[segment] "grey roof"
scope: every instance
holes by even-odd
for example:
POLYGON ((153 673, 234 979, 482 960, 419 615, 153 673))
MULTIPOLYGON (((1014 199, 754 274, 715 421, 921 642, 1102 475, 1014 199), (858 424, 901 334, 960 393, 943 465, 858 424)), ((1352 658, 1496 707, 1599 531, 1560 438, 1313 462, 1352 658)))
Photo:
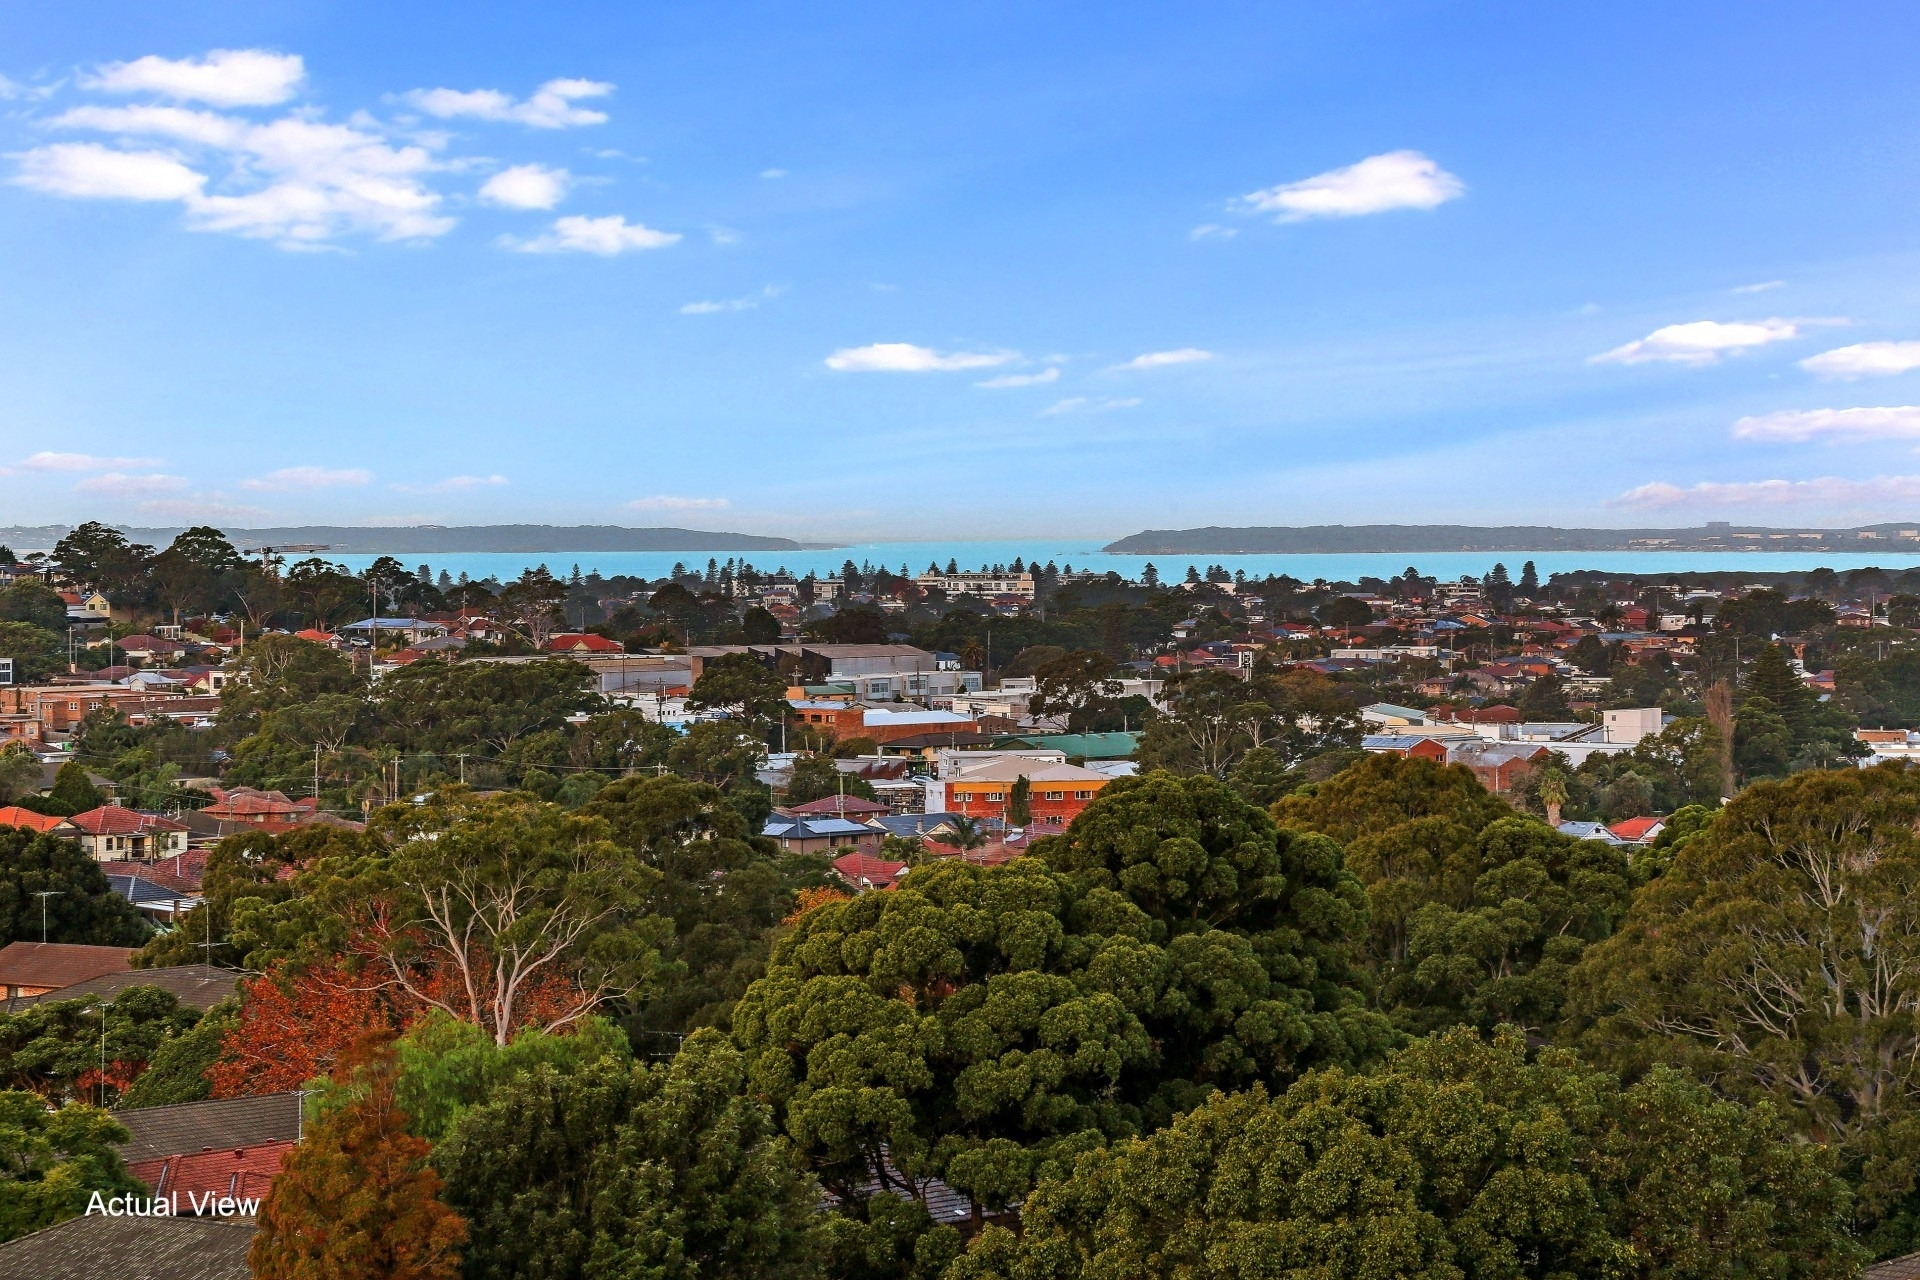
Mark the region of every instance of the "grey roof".
POLYGON ((12 1007, 19 1008, 42 1001, 67 1000, 99 996, 111 999, 131 988, 145 986, 157 987, 174 995, 181 1005, 205 1011, 234 994, 237 982, 245 975, 242 971, 201 964, 116 972, 79 982, 39 996, 16 998, 12 1007))
POLYGON ((919 837, 942 825, 951 823, 958 815, 947 813, 919 813, 877 816, 873 821, 892 835, 909 838, 919 837))
POLYGON ((115 1112, 115 1118, 130 1131, 130 1140, 120 1148, 123 1159, 129 1163, 160 1157, 256 1146, 269 1141, 297 1141, 301 1136, 301 1093, 282 1093, 166 1105, 115 1112))
POLYGON ((111 890, 136 906, 180 904, 185 909, 201 902, 199 894, 177 891, 136 873, 110 873, 108 877, 111 890))
POLYGON ((0 1280, 248 1280, 247 1253, 257 1229, 253 1220, 189 1217, 122 1217, 82 1215, 0 1245, 0 1280))
POLYGON ((1603 823, 1583 821, 1566 821, 1559 824, 1557 829, 1560 833, 1580 839, 1589 839, 1614 844, 1623 843, 1603 823))
POLYGON ((1914 1253, 1870 1265, 1862 1271, 1860 1280, 1920 1280, 1920 1253, 1914 1253))
POLYGON ((839 836, 870 836, 873 831, 871 827, 836 817, 814 818, 792 818, 775 815, 767 820, 761 835, 777 839, 824 839, 839 836))

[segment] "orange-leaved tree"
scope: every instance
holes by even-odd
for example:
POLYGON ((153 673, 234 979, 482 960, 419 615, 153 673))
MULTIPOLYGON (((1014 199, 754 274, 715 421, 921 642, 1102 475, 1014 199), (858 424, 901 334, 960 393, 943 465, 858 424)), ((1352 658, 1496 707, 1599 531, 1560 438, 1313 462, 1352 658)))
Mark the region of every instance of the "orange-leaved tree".
POLYGON ((398 1070, 390 1032, 364 1035, 343 1058, 335 1075, 349 1099, 319 1122, 289 1156, 265 1199, 248 1261, 257 1280, 450 1280, 459 1273, 459 1247, 466 1239, 465 1221, 440 1201, 441 1179, 428 1163, 431 1145, 407 1132, 408 1116, 394 1098, 398 1070))
POLYGON ((370 1031, 398 1029, 411 1019, 380 991, 356 979, 337 963, 326 963, 296 971, 283 964, 241 985, 242 1004, 239 1019, 223 1040, 221 1058, 206 1070, 214 1098, 223 1098, 297 1090, 316 1077, 328 1074, 355 1043, 370 1031))

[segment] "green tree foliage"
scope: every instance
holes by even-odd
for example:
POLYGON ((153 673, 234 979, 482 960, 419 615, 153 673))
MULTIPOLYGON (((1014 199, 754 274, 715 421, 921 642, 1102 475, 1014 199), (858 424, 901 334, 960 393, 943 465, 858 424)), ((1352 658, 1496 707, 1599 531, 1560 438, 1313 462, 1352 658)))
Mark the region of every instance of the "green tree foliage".
POLYGON ((66 671, 65 648, 60 635, 33 623, 20 621, 0 621, 0 658, 12 658, 15 684, 40 683, 50 676, 66 671))
POLYGON ((0 621, 26 623, 58 636, 64 634, 67 624, 66 606, 59 594, 37 579, 22 578, 0 592, 0 621))
POLYGON ((0 1016, 0 1087, 30 1090, 50 1099, 85 1099, 107 1104, 151 1062, 162 1045, 187 1032, 199 1018, 197 1011, 181 1008, 173 995, 154 987, 131 987, 120 992, 112 1002, 104 1005, 80 999, 44 1001, 0 1016), (108 1072, 104 1084, 100 1075, 103 1050, 108 1072))
POLYGON ((728 653, 707 661, 689 693, 686 706, 694 710, 717 709, 754 721, 771 722, 784 714, 787 683, 778 674, 764 666, 750 653, 728 653))
POLYGON ((275 836, 263 831, 245 831, 222 839, 209 853, 202 881, 202 903, 183 915, 175 928, 150 938, 135 959, 135 967, 160 967, 201 963, 247 968, 247 958, 231 939, 236 905, 244 901, 254 911, 292 899, 296 886, 289 874, 322 857, 369 855, 377 846, 361 833, 333 826, 307 825, 275 836))
POLYGON ((872 801, 877 795, 869 782, 858 775, 843 772, 836 765, 834 756, 810 752, 796 758, 784 796, 784 803, 790 806, 804 804, 817 799, 841 795, 853 796, 872 801))
POLYGON ((780 641, 781 629, 779 621, 771 612, 759 605, 750 606, 743 614, 741 621, 742 639, 746 644, 771 645, 780 641))
POLYGON ((22 828, 0 826, 0 944, 42 940, 44 901, 45 941, 135 947, 147 937, 149 927, 127 900, 113 893, 103 868, 73 842, 22 828), (43 899, 34 896, 43 891, 56 895, 43 899))
POLYGON ((1768 589, 1755 589, 1736 599, 1722 601, 1713 617, 1716 629, 1766 639, 1779 635, 1793 635, 1832 624, 1837 614, 1831 605, 1816 598, 1793 600, 1781 592, 1768 589))
POLYGON ((1550 673, 1534 681, 1526 690, 1516 707, 1524 722, 1565 722, 1571 720, 1572 712, 1567 703, 1565 683, 1558 675, 1550 673))
POLYGON ((764 968, 772 928, 791 911, 797 891, 827 883, 829 873, 822 859, 780 855, 772 842, 761 839, 724 793, 711 785, 669 776, 627 778, 612 783, 595 796, 585 813, 608 824, 613 841, 660 875, 649 887, 646 910, 674 926, 660 980, 641 998, 632 999, 629 1024, 647 1049, 660 1049, 666 1036, 706 1025, 727 1026, 733 1005, 764 968))
POLYGON ((819 1226, 815 1195, 763 1106, 744 1095, 743 1056, 714 1030, 694 1034, 669 1064, 650 1068, 610 1054, 568 1067, 543 1064, 508 1081, 459 1118, 433 1159, 446 1178, 446 1200, 473 1225, 467 1252, 467 1274, 576 1280, 610 1275, 686 1280, 710 1276, 800 1277, 814 1274, 812 1236, 819 1226))
POLYGON ((1372 610, 1367 603, 1349 596, 1336 596, 1322 604, 1316 612, 1321 624, 1330 627, 1349 629, 1367 626, 1372 622, 1372 610))
POLYGON ((1613 845, 1572 839, 1514 811, 1484 790, 1470 770, 1415 758, 1374 755, 1274 806, 1281 825, 1344 840, 1347 864, 1366 886, 1371 914, 1370 955, 1380 978, 1378 1000, 1402 1027, 1419 1033, 1462 1022, 1486 1029, 1506 1021, 1544 1030, 1558 1024, 1568 972, 1588 944, 1607 936, 1628 905, 1629 879, 1625 856, 1613 845))
MULTIPOLYGON (((629 1062, 633 1055, 625 1034, 606 1019, 591 1015, 561 1033, 523 1027, 505 1046, 497 1043, 483 1028, 435 1012, 417 1022, 394 1044, 400 1073, 396 1085, 396 1100, 409 1116, 409 1130, 438 1146, 461 1117, 507 1084, 543 1067, 568 1075, 601 1058, 629 1062)), ((322 1092, 321 1108, 333 1105, 332 1090, 322 1092)))
POLYGON ((153 551, 152 547, 132 543, 119 531, 99 522, 88 522, 73 529, 57 543, 51 559, 61 577, 78 586, 99 590, 117 602, 128 597, 139 580, 153 551))
POLYGON ((66 761, 56 772, 53 785, 48 798, 60 807, 65 815, 88 812, 105 804, 107 794, 92 782, 85 768, 76 761, 66 761))
POLYGON ((1910 646, 1896 649, 1879 659, 1869 650, 1855 650, 1839 658, 1834 666, 1836 693, 1858 723, 1875 728, 1920 728, 1920 649, 1910 646))
POLYGON ((939 1175, 988 1212, 1019 1201, 1040 1171, 1108 1139, 1160 1123, 1213 1088, 1287 1079, 1315 1063, 1364 1060, 1383 1046, 1387 1030, 1347 984, 1346 954, 1364 929, 1364 899, 1327 841, 1289 837, 1215 781, 1157 776, 1113 783, 1064 836, 1036 843, 1036 856, 990 870, 952 861, 916 870, 899 890, 820 905, 798 920, 735 1013, 735 1033, 749 1054, 755 1090, 772 1101, 783 1126, 827 1187, 862 1217, 877 1190, 921 1200, 925 1177, 939 1175))
POLYGON ((38 757, 23 744, 0 747, 0 805, 12 805, 24 798, 37 795, 42 784, 43 771, 38 757))
POLYGON ((1455 1280, 1459 1277, 1608 1276, 1669 1280, 1749 1275, 1851 1280, 1862 1259, 1846 1232, 1847 1190, 1818 1149, 1789 1142, 1774 1111, 1726 1102, 1674 1071, 1659 1071, 1626 1088, 1560 1050, 1529 1060, 1521 1036, 1509 1030, 1490 1044, 1459 1030, 1403 1050, 1376 1075, 1318 1072, 1272 1100, 1261 1091, 1216 1096, 1163 1131, 1090 1154, 1065 1178, 1043 1184, 1026 1207, 1022 1236, 991 1226, 949 1274, 955 1280, 1077 1280, 1081 1277, 1199 1280, 1305 1275, 1343 1280, 1455 1280))
POLYGON ((238 1025, 239 1002, 237 997, 209 1009, 191 1028, 167 1038, 154 1050, 148 1068, 137 1077, 123 1095, 120 1105, 124 1110, 204 1100, 211 1096, 211 1084, 205 1072, 222 1056, 224 1038, 238 1025))
POLYGON ((0 1090, 0 1242, 13 1239, 83 1213, 93 1193, 145 1195, 147 1189, 127 1173, 114 1144, 128 1140, 128 1132, 104 1109, 76 1104, 49 1111, 45 1099, 29 1091, 0 1090))
POLYGON ((1245 682, 1234 672, 1207 669, 1169 683, 1166 693, 1169 711, 1149 722, 1137 752, 1142 768, 1225 778, 1246 753, 1262 746, 1274 751, 1289 769, 1320 753, 1359 745, 1358 714, 1351 699, 1326 678, 1308 673, 1260 673, 1245 682))
POLYGON ((374 706, 383 742, 402 751, 443 755, 480 745, 501 752, 518 739, 543 730, 562 728, 569 716, 600 710, 605 704, 597 690, 597 675, 583 663, 558 658, 527 662, 472 662, 455 664, 434 660, 418 661, 381 679, 374 706))
POLYGON ((771 789, 756 779, 763 748, 757 737, 743 732, 737 723, 722 721, 695 722, 677 737, 667 753, 667 766, 679 776, 717 786, 756 832, 772 810, 771 789))
POLYGON ((1920 834, 1920 774, 1897 764, 1865 770, 1815 771, 1750 788, 1676 847, 1671 867, 1641 890, 1616 936, 1589 950, 1572 977, 1570 1003, 1585 1045, 1599 1060, 1633 1072, 1654 1061, 1681 1064, 1739 1097, 1773 1100, 1806 1134, 1839 1147, 1843 1166, 1859 1185, 1860 1220, 1878 1254, 1920 1247, 1920 1107, 1920 834))
POLYGON ((1064 653, 1036 664, 1032 673, 1036 681, 1036 692, 1029 700, 1029 713, 1035 717, 1064 717, 1067 733, 1106 731, 1119 727, 1121 720, 1119 666, 1106 653, 1090 649, 1064 653))
POLYGON ((872 605, 854 605, 841 609, 829 617, 808 622, 802 630, 808 638, 821 642, 845 644, 883 644, 888 642, 888 625, 885 617, 877 607, 872 605))

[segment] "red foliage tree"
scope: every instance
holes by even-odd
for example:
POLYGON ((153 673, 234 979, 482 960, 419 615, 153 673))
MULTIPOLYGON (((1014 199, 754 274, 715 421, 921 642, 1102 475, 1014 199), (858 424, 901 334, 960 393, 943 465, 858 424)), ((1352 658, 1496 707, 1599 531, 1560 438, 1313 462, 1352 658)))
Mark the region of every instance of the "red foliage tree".
POLYGON ((206 1071, 216 1099, 300 1089, 309 1079, 328 1074, 350 1047, 371 1031, 395 1031, 410 1021, 382 992, 357 981, 336 962, 291 973, 281 966, 241 985, 242 1005, 238 1024, 224 1037, 222 1057, 206 1071))
POLYGON ((438 1199, 442 1180, 428 1163, 430 1144, 406 1132, 408 1116, 395 1102, 396 1063, 390 1031, 362 1036, 341 1060, 336 1076, 353 1094, 352 1100, 323 1119, 287 1159, 264 1201, 248 1263, 258 1280, 450 1280, 458 1274, 459 1247, 466 1237, 466 1223, 438 1199))

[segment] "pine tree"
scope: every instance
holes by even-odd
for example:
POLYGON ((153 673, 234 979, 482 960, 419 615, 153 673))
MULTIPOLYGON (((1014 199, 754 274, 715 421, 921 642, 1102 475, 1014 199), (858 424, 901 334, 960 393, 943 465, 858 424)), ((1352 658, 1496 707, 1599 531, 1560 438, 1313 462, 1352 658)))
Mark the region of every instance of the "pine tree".
POLYGON ((466 1239, 466 1223, 437 1199, 442 1180, 428 1164, 429 1143, 406 1132, 408 1117, 395 1100, 397 1065, 389 1037, 364 1038, 338 1078, 354 1096, 319 1123, 290 1155, 265 1200, 248 1262, 258 1280, 450 1280, 458 1274, 459 1246, 466 1239))
POLYGON ((1780 646, 1769 643, 1755 658, 1748 672, 1743 691, 1748 698, 1764 698, 1771 704, 1772 710, 1785 720, 1797 739, 1806 736, 1817 699, 1794 672, 1780 646))
POLYGON ((1523 597, 1530 598, 1537 596, 1540 586, 1536 567, 1533 561, 1530 560, 1524 563, 1519 581, 1516 588, 1517 594, 1523 597))
POLYGON ((1016 779, 1009 792, 1006 820, 1010 826, 1025 828, 1032 820, 1030 779, 1023 775, 1016 779))

